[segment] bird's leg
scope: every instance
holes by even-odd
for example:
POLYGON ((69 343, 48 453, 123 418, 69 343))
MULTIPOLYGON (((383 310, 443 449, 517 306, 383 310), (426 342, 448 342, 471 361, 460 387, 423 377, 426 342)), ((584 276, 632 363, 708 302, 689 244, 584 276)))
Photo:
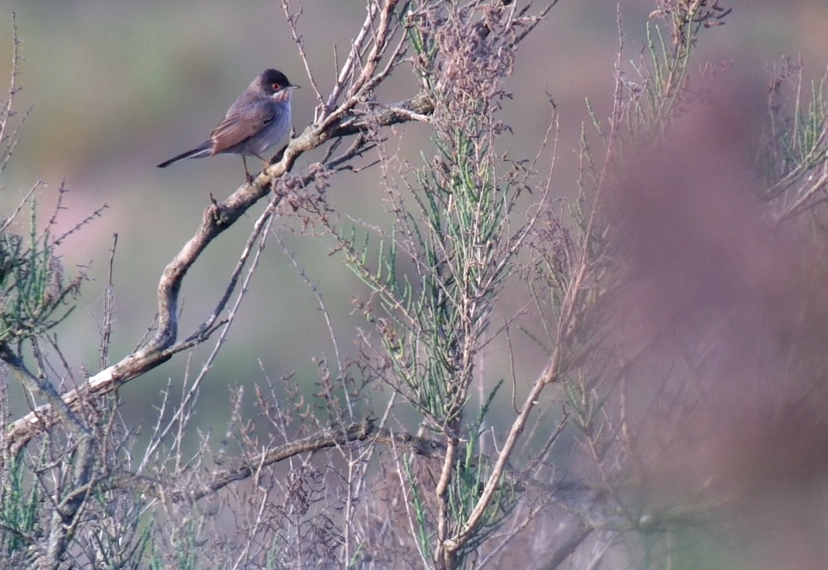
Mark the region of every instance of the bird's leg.
POLYGON ((265 168, 269 167, 272 163, 258 154, 252 152, 253 156, 254 156, 261 160, 265 166, 265 168))
POLYGON ((247 183, 251 183, 253 182, 253 178, 249 172, 247 168, 246 161, 246 157, 242 155, 243 162, 246 176, 247 183))

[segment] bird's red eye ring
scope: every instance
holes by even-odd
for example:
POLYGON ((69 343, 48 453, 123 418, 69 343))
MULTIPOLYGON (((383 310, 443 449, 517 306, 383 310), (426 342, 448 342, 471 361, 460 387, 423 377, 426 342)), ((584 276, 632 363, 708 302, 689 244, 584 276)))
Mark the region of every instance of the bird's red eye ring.
POLYGON ((272 88, 274 91, 278 91, 283 88, 282 87, 279 83, 274 83, 272 84, 272 88))

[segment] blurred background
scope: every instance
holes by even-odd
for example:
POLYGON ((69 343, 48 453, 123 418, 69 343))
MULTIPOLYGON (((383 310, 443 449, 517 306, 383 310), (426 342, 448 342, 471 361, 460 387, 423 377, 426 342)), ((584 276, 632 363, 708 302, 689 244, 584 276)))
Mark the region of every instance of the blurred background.
MULTIPOLYGON (((37 191, 46 213, 63 181, 68 190, 59 227, 69 229, 102 204, 109 206, 102 217, 66 242, 61 251, 66 267, 87 266, 92 281, 85 284, 77 311, 56 331, 70 362, 82 363, 90 374, 99 370, 97 347, 108 261, 114 233, 119 235, 114 271, 116 309, 111 357, 116 361, 138 344, 155 315, 155 290, 161 270, 194 232, 211 195, 221 201, 243 182, 242 162, 234 155, 180 163, 161 171, 155 165, 200 143, 247 84, 265 67, 277 67, 303 88, 294 95, 294 126, 299 132, 312 120, 313 94, 278 1, 150 1, 74 0, 69 2, 6 0, 0 8, 0 79, 9 77, 12 49, 11 11, 16 13, 22 60, 16 109, 32 108, 13 158, 0 183, 0 212, 8 212, 38 179, 49 185, 37 191)), ((571 196, 575 189, 578 138, 582 121, 589 121, 585 98, 602 117, 609 112, 618 43, 616 2, 562 0, 525 42, 507 86, 515 98, 504 103, 503 118, 514 130, 507 143, 511 157, 534 156, 550 118, 548 96, 555 100, 561 123, 560 164, 553 183, 557 195, 571 196)), ((203 426, 222 429, 229 415, 228 384, 260 381, 259 362, 273 376, 293 372, 298 383, 312 383, 318 376, 312 357, 334 357, 332 344, 314 295, 278 245, 271 242, 230 339, 202 392, 211 412, 195 419, 203 426)), ((823 75, 828 52, 828 11, 823 0, 731 0, 724 5, 734 8, 724 27, 706 31, 696 64, 730 62, 730 72, 761 84, 767 82, 767 67, 787 55, 804 59, 807 79, 823 75)), ((332 86, 335 52, 343 58, 365 15, 364 0, 307 0, 298 26, 322 92, 332 86)), ((329 255, 330 242, 282 231, 285 242, 329 306, 344 352, 352 352, 353 327, 365 322, 351 311, 351 296, 361 288, 337 257, 329 255)), ((185 280, 181 334, 187 334, 213 307, 261 206, 214 243, 185 280)), ((377 168, 335 177, 329 195, 341 215, 363 220, 383 220, 385 205, 377 168)), ((146 425, 154 420, 160 390, 171 379, 179 383, 189 362, 183 354, 122 391, 127 421, 146 425)), ((656 8, 654 1, 624 0, 620 4, 627 59, 636 58, 643 45, 647 15, 656 8)), ((396 128, 403 157, 418 165, 422 149, 430 156, 428 128, 420 124, 396 128)), ((415 85, 404 67, 377 95, 382 102, 395 102, 412 94, 415 85)), ((546 356, 529 352, 520 362, 526 378, 535 378, 546 356)), ((194 352, 190 367, 198 370, 209 347, 194 352)), ((319 158, 308 154, 299 161, 299 169, 319 158)))

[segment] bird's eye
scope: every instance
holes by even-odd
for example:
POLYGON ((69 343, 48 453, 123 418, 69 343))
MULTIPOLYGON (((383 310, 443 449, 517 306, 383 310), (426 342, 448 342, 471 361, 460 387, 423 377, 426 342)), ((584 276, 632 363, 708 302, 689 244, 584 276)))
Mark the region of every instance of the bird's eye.
POLYGON ((271 86, 274 91, 278 91, 282 88, 280 84, 278 83, 273 83, 272 86, 271 86))

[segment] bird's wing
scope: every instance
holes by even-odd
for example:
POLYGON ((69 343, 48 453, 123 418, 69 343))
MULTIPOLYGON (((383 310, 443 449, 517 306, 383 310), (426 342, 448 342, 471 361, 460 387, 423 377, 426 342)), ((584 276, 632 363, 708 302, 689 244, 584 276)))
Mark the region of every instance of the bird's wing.
POLYGON ((239 106, 237 109, 231 108, 224 120, 219 123, 210 135, 210 139, 214 144, 210 155, 214 155, 243 142, 257 134, 275 118, 273 107, 263 102, 239 106))

